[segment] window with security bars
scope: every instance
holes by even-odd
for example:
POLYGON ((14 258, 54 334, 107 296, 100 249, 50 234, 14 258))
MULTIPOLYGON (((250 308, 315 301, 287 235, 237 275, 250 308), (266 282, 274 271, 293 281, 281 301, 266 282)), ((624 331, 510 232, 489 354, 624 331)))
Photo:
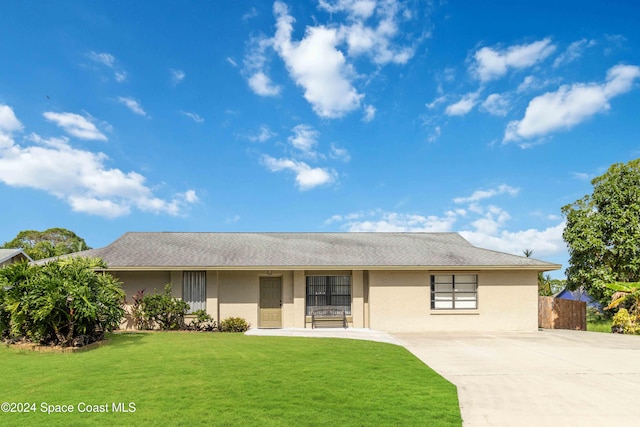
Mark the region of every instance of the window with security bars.
POLYGON ((183 274, 183 301, 187 302, 190 305, 189 314, 199 310, 206 310, 206 272, 202 271, 185 271, 183 274))
POLYGON ((440 309, 477 309, 477 274, 468 275, 431 275, 431 309, 437 310, 440 309))
POLYGON ((328 307, 344 311, 346 315, 351 315, 351 276, 306 276, 306 314, 311 316, 312 307, 328 307))

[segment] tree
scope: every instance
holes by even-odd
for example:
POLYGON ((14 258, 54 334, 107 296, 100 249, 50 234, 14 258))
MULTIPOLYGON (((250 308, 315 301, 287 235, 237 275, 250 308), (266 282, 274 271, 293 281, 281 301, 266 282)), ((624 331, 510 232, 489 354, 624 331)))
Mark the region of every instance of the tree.
POLYGON ((0 336, 14 340, 25 338, 40 344, 80 345, 100 339, 105 331, 110 331, 118 327, 124 315, 124 294, 119 281, 109 274, 97 272, 96 268, 105 269, 106 265, 102 260, 76 257, 51 262, 41 265, 30 264, 25 262, 12 264, 0 270, 0 336))
POLYGON ((87 245, 84 239, 78 236, 72 231, 62 228, 51 228, 44 231, 28 230, 20 231, 14 239, 5 243, 1 248, 20 248, 34 260, 58 256, 90 249, 87 245))
MULTIPOLYGON (((544 276, 542 272, 538 272, 538 292, 539 296, 550 296, 554 295, 553 282, 549 274, 544 276)), ((533 254, 533 249, 525 249, 523 251, 524 257, 531 258, 533 254)))
POLYGON ((567 220, 563 236, 568 246, 570 255, 569 266, 566 271, 568 288, 573 289, 583 286, 587 293, 605 305, 611 298, 613 290, 608 288, 606 284, 620 282, 627 283, 640 281, 640 158, 626 163, 614 164, 602 175, 592 180, 593 193, 563 207, 562 211, 567 220))

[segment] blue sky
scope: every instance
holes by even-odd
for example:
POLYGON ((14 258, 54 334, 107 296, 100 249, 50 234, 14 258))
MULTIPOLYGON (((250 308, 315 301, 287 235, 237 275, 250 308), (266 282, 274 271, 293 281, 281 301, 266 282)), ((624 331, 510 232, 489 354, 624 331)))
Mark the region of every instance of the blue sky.
POLYGON ((535 257, 567 265, 561 207, 591 192, 590 180, 616 163, 639 157, 640 4, 636 2, 564 1, 513 2, 423 1, 323 0, 316 2, 103 2, 13 2, 5 4, 0 19, 0 194, 2 200, 0 241, 8 241, 22 229, 71 228, 92 247, 104 246, 129 231, 457 231, 477 246, 518 254, 532 248, 535 257))

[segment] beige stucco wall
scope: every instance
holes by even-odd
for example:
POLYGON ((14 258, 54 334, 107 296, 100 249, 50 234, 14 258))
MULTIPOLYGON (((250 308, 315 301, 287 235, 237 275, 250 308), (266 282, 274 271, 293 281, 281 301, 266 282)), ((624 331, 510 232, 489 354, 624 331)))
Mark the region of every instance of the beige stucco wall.
MULTIPOLYGON (((139 290, 145 290, 145 294, 153 294, 154 290, 160 293, 164 292, 164 286, 169 283, 171 283, 171 272, 167 271, 139 272, 124 271, 110 273, 123 283, 122 287, 125 292, 127 304, 132 302, 132 296, 139 290)), ((172 290, 176 287, 173 285, 172 290)))
POLYGON ((430 310, 430 272, 399 272, 369 271, 369 305, 370 327, 373 329, 389 331, 537 331, 537 272, 518 272, 484 271, 478 272, 478 310, 430 310))
MULTIPOLYGON (((531 331, 537 330, 537 272, 478 271, 478 277, 478 310, 430 310, 430 275, 445 272, 413 271, 371 271, 353 270, 352 275, 352 320, 350 327, 368 327, 372 329, 387 331, 531 331)), ((243 317, 254 327, 259 327, 259 277, 282 277, 282 327, 310 327, 305 322, 305 306, 306 284, 304 270, 289 271, 207 271, 206 307, 208 312, 217 322, 227 317, 243 317)), ((128 303, 136 290, 145 289, 147 293, 162 292, 166 283, 173 283, 172 294, 177 297, 182 296, 182 271, 161 272, 118 272, 112 273, 122 281, 128 303)))

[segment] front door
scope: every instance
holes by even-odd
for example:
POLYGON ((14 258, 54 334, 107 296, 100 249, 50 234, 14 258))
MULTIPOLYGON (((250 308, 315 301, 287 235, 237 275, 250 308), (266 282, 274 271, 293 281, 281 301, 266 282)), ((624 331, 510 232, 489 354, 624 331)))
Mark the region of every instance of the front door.
POLYGON ((264 328, 282 328, 282 311, 281 307, 282 291, 282 282, 280 277, 260 277, 260 322, 259 327, 264 328))

